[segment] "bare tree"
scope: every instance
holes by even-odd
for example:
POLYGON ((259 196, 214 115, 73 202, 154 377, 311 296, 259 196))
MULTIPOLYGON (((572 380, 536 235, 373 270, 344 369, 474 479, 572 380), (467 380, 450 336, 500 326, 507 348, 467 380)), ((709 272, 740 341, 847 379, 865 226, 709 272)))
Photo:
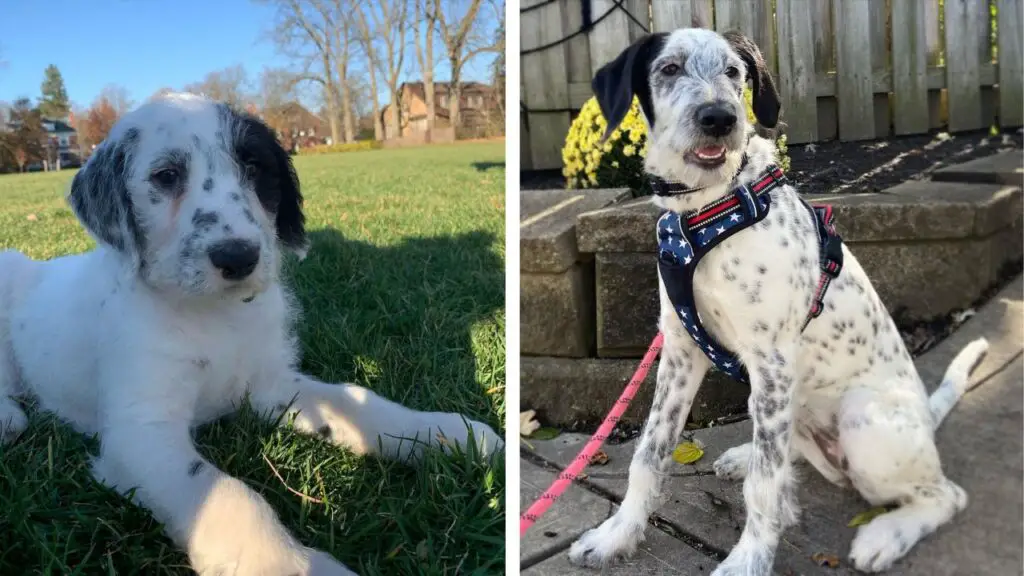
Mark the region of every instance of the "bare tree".
MULTIPOLYGON (((470 60, 482 53, 495 52, 498 48, 491 38, 486 38, 476 30, 483 0, 433 0, 434 7, 451 72, 451 78, 449 86, 449 116, 453 127, 460 127, 460 103, 462 93, 461 74, 464 67, 470 60)), ((496 2, 488 2, 494 9, 493 16, 497 22, 503 22, 504 14, 496 2)))
POLYGON ((185 86, 183 91, 204 95, 212 99, 223 102, 240 109, 245 106, 250 88, 247 74, 244 67, 239 64, 225 69, 211 72, 206 75, 202 81, 185 86))
POLYGON ((351 93, 346 88, 353 53, 354 35, 352 16, 354 0, 276 0, 278 7, 278 18, 273 36, 280 52, 299 62, 303 71, 295 76, 296 81, 308 81, 321 85, 328 109, 328 121, 333 142, 350 141, 354 139, 355 123, 352 111, 351 93))
POLYGON ((363 47, 370 61, 369 69, 373 94, 373 106, 375 138, 379 140, 383 138, 378 97, 378 86, 376 73, 383 75, 391 96, 390 121, 397 131, 396 135, 400 135, 400 105, 399 80, 403 67, 406 50, 406 38, 409 25, 408 0, 379 0, 375 2, 362 2, 362 8, 357 13, 363 47), (371 16, 368 24, 367 13, 371 16))
POLYGON ((421 70, 424 88, 426 109, 426 129, 425 136, 427 142, 431 142, 436 119, 434 77, 435 62, 434 57, 434 36, 437 29, 437 12, 427 8, 426 4, 433 0, 415 0, 415 22, 422 26, 417 30, 415 43, 417 59, 421 70))
POLYGON ((128 112, 135 106, 135 102, 131 98, 127 89, 122 86, 115 84, 108 84, 100 91, 100 97, 107 100, 116 113, 118 118, 125 115, 128 112))

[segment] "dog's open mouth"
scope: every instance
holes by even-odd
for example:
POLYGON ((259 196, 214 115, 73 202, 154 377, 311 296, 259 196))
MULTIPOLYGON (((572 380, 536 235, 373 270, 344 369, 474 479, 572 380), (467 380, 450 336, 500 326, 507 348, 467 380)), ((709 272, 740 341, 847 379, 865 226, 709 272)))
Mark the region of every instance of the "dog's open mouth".
POLYGON ((725 146, 719 145, 712 145, 693 149, 685 154, 686 161, 707 168, 712 168, 720 166, 725 162, 726 154, 726 150, 725 146))

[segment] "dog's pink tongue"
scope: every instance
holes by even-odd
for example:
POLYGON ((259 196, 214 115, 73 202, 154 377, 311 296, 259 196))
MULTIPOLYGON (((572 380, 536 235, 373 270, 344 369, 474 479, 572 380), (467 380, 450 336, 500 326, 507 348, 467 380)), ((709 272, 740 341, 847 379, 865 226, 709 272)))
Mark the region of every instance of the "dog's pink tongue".
POLYGON ((696 151, 698 155, 706 157, 715 157, 719 156, 724 153, 724 146, 719 145, 717 146, 708 146, 697 149, 696 151))

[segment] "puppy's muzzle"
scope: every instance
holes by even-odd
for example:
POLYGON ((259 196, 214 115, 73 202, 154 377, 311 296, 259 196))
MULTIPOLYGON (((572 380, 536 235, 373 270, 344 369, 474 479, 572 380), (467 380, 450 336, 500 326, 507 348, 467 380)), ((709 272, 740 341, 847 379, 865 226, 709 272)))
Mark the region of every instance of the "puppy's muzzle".
POLYGON ((705 134, 714 137, 722 137, 731 133, 736 125, 737 119, 736 114, 732 111, 731 107, 721 102, 713 102, 704 104, 697 108, 695 115, 695 120, 705 134))
POLYGON ((236 281, 246 279, 255 269, 260 259, 260 248, 258 244, 243 240, 227 240, 216 244, 211 247, 208 253, 210 260, 214 267, 221 271, 225 280, 236 281))

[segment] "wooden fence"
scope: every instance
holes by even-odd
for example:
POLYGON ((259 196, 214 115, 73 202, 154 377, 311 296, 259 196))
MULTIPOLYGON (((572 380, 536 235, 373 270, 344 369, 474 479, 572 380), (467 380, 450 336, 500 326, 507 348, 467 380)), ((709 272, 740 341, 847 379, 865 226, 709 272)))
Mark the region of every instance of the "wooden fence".
POLYGON ((592 96, 590 81, 595 71, 644 34, 694 26, 720 30, 740 29, 757 43, 774 71, 783 104, 782 118, 790 145, 834 139, 845 141, 924 133, 940 127, 956 133, 993 126, 1014 127, 1024 124, 1024 71, 1021 0, 521 0, 521 161, 523 169, 559 169, 565 135, 577 111, 592 96))

